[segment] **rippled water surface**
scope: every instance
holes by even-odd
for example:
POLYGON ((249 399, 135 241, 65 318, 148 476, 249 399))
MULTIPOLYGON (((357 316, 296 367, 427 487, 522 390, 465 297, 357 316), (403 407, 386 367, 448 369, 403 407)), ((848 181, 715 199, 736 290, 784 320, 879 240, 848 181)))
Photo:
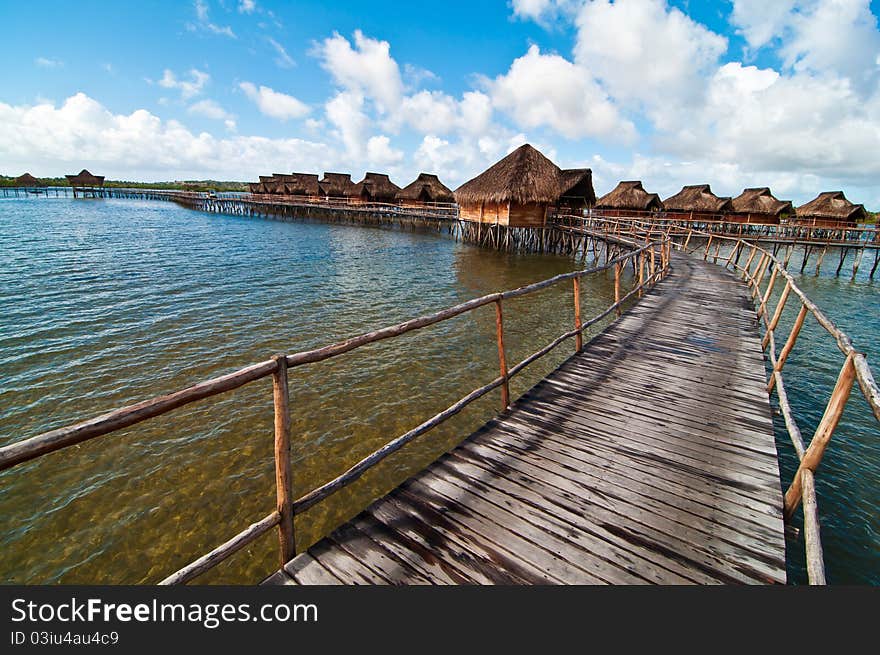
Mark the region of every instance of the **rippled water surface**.
MULTIPOLYGON (((509 256, 459 244, 444 236, 360 227, 268 221, 202 214, 157 202, 39 198, 0 200, 0 438, 5 444, 226 373, 277 353, 308 349, 433 311, 479 295, 540 280, 575 267, 570 259, 546 256, 509 256)), ((271 379, 264 379, 235 391, 60 452, 0 474, 0 573, 2 581, 28 583, 154 583, 269 513, 275 504, 271 379)), ((494 308, 486 307, 448 322, 364 348, 346 357, 290 371, 294 474, 296 496, 336 476, 354 462, 498 375, 494 308)), ((296 519, 297 544, 303 548, 450 447, 497 411, 500 400, 495 391, 454 419, 393 456, 354 485, 296 519)), ((505 304, 506 348, 512 365, 572 326, 571 287, 567 285, 505 304)), ((204 581, 253 583, 274 569, 278 550, 273 532, 204 577, 204 581)), ((606 276, 584 285, 583 317, 609 305, 613 292, 606 276)), ((511 384, 514 397, 536 382, 570 350, 566 345, 511 384)))

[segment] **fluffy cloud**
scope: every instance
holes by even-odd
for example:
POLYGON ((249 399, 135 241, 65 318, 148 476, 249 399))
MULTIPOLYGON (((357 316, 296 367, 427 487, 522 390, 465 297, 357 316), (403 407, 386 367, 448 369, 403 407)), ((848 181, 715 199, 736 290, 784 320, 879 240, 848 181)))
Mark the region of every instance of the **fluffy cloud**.
POLYGON ((381 41, 367 37, 358 29, 354 34, 354 44, 344 37, 337 33, 322 42, 316 50, 322 65, 330 74, 336 83, 344 89, 359 92, 374 102, 380 112, 387 112, 397 106, 403 93, 403 85, 398 64, 390 55, 390 44, 386 41, 381 41))
POLYGON ((178 121, 165 121, 143 109, 127 114, 113 114, 98 102, 80 92, 60 105, 11 106, 0 102, 0 138, 3 167, 12 170, 35 170, 47 175, 60 175, 87 165, 112 177, 163 180, 181 178, 253 179, 258 171, 287 170, 293 161, 307 171, 342 165, 340 155, 328 144, 295 139, 271 139, 253 136, 216 137, 208 133, 193 133, 178 121))
POLYGON ((292 96, 274 90, 266 86, 258 86, 246 81, 239 84, 239 88, 244 92, 246 96, 256 104, 262 114, 284 121, 304 117, 310 112, 310 108, 304 103, 292 96))
POLYGON ((170 69, 165 69, 163 76, 158 82, 159 86, 170 89, 176 89, 180 91, 182 99, 187 100, 201 93, 205 86, 210 80, 210 75, 207 73, 194 68, 189 71, 189 80, 179 79, 170 69))
POLYGON ((364 97, 359 93, 351 91, 344 91, 339 93, 326 103, 325 108, 327 119, 334 127, 334 135, 343 142, 347 155, 357 162, 363 158, 366 146, 365 141, 371 121, 364 111, 364 97))
POLYGON ((206 99, 195 103, 189 107, 187 111, 193 114, 203 116, 215 120, 223 121, 225 126, 229 131, 234 132, 237 128, 235 117, 213 100, 206 99))
POLYGON ((622 118, 605 93, 586 71, 558 55, 542 54, 537 46, 533 45, 524 56, 515 60, 506 74, 495 79, 490 88, 493 102, 496 107, 509 113, 518 125, 528 128, 547 126, 568 138, 597 137, 607 140, 630 142, 635 138, 635 129, 632 123, 622 118))
POLYGON ((578 35, 574 52, 575 62, 592 73, 617 101, 646 106, 655 116, 655 120, 661 120, 669 107, 687 106, 698 100, 705 87, 704 78, 715 68, 720 57, 727 50, 727 40, 694 21, 679 10, 668 6, 664 0, 595 0, 584 5, 576 20, 578 35))

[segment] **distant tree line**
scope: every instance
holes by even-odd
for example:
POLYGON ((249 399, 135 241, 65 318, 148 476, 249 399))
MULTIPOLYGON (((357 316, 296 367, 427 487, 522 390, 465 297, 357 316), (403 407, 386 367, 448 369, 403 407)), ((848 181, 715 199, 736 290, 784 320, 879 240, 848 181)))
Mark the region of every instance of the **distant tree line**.
MULTIPOLYGON (((207 180, 194 180, 166 182, 145 182, 106 180, 103 186, 118 188, 171 189, 169 190, 196 191, 239 192, 247 191, 247 185, 243 182, 207 180)), ((66 187, 70 186, 66 177, 45 177, 36 179, 48 186, 66 187)), ((7 187, 14 186, 15 177, 0 175, 0 187, 7 187)))

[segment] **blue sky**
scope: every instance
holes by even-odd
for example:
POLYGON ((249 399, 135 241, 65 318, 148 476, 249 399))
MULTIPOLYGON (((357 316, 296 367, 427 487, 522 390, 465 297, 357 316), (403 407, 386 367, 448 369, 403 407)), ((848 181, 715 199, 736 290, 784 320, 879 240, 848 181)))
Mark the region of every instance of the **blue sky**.
POLYGON ((880 44, 877 3, 860 0, 740 0, 713 2, 649 0, 530 0, 436 3, 197 0, 189 2, 103 3, 43 3, 38 10, 21 3, 5 3, 0 11, 4 33, 0 53, 8 63, 0 93, 0 174, 58 175, 86 167, 115 179, 251 179, 270 172, 349 170, 357 177, 367 170, 389 171, 399 184, 406 184, 421 170, 436 172, 454 188, 523 142, 530 141, 562 166, 592 166, 599 194, 623 179, 643 179, 649 189, 668 196, 684 184, 710 182, 717 193, 736 194, 745 186, 770 185, 778 196, 803 202, 825 189, 844 189, 852 200, 880 210, 880 44))

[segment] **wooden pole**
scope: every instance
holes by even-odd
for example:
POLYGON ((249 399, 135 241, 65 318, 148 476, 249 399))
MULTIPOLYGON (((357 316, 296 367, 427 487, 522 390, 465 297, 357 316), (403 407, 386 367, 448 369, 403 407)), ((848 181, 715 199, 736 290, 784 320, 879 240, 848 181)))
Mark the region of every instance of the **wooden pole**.
POLYGON ((761 300, 757 315, 760 318, 766 310, 766 304, 772 292, 778 273, 778 267, 774 267, 773 271, 766 290, 761 300))
POLYGON ((507 409, 510 405, 508 371, 503 340, 503 318, 502 301, 500 299, 496 301, 496 331, 500 370, 501 379, 502 379, 501 391, 503 410, 507 409))
POLYGON ((766 349, 768 343, 770 338, 769 334, 776 329, 782 314, 786 302, 791 290, 791 282, 787 281, 776 307, 774 314, 768 326, 767 332, 762 341, 762 348, 766 349))
POLYGON ((277 367, 273 375, 275 445, 274 449, 277 504, 277 510, 280 516, 279 527, 280 561, 282 567, 295 556, 292 485, 290 449, 290 423, 287 360, 284 355, 277 355, 273 358, 277 367))
POLYGON ((576 344, 576 353, 582 352, 583 344, 583 337, 581 331, 581 311, 579 278, 575 277, 573 280, 574 306, 575 327, 578 331, 575 338, 576 344))
POLYGON ((639 285, 638 297, 641 298, 644 293, 644 289, 641 288, 644 282, 645 263, 645 259, 644 252, 639 254, 638 263, 638 287, 639 285))
POLYGON ((818 467, 826 449, 843 413, 855 379, 855 368, 853 364, 853 355, 849 354, 841 370, 830 399, 825 411, 789 489, 785 494, 784 515, 785 520, 789 521, 800 503, 802 496, 802 471, 808 470, 814 473, 818 467))
POLYGON ((751 252, 743 269, 742 279, 745 280, 749 277, 750 273, 749 269, 752 262, 757 252, 757 246, 753 244, 751 252))
POLYGON ((616 313, 617 317, 621 317, 620 296, 620 287, 621 267, 621 263, 616 263, 614 271, 615 271, 614 290, 614 299, 616 306, 616 313))
POLYGON ((809 585, 825 585, 826 581, 823 552, 820 535, 820 528, 813 473, 808 468, 801 472, 803 492, 805 541, 806 561, 809 585))
MULTIPOLYGON (((807 306, 803 304, 802 305, 788 338, 780 354, 773 371, 781 371, 787 358, 794 346, 805 319, 808 312, 807 306)), ((775 376, 770 379, 767 388, 769 394, 775 385, 775 376)))

